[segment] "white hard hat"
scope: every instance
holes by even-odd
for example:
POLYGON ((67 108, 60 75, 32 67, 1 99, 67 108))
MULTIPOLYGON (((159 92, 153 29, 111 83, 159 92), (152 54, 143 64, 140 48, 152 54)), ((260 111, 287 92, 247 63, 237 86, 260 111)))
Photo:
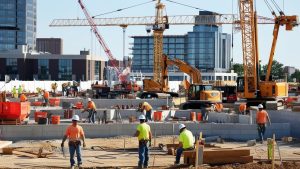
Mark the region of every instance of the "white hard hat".
POLYGON ((263 109, 263 105, 261 104, 259 104, 258 107, 259 109, 263 109))
POLYGON ((79 121, 80 120, 78 115, 74 115, 72 118, 72 121, 79 121))
POLYGON ((184 129, 182 128, 186 128, 187 127, 183 124, 180 124, 179 126, 179 130, 184 129))
POLYGON ((145 115, 140 115, 139 118, 139 120, 145 120, 146 119, 145 115))
POLYGON ((88 98, 88 101, 91 101, 91 98, 88 98))

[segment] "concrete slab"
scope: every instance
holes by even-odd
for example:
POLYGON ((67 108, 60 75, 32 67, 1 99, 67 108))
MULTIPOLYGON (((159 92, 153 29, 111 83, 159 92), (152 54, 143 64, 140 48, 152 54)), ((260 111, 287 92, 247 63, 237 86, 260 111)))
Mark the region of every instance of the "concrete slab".
POLYGON ((0 149, 1 149, 8 146, 12 144, 12 141, 0 141, 0 149))

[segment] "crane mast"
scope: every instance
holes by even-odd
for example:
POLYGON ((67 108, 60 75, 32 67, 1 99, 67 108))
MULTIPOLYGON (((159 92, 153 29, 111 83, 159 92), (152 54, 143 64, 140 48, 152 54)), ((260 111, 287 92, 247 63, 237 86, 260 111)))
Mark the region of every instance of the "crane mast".
POLYGON ((240 22, 242 37, 243 58, 244 72, 244 97, 247 98, 255 98, 258 87, 258 68, 259 58, 258 54, 257 37, 256 14, 254 10, 253 1, 254 0, 240 0, 239 2, 240 18, 240 22))
MULTIPOLYGON (((153 57, 154 62, 153 69, 153 80, 158 83, 163 84, 165 80, 164 78, 165 77, 161 75, 163 63, 163 57, 162 59, 163 51, 163 34, 165 29, 168 29, 168 20, 167 16, 163 16, 163 12, 165 8, 165 6, 162 2, 161 4, 161 0, 157 0, 156 8, 155 23, 153 26, 154 46, 153 47, 154 59, 153 57)), ((162 91, 164 87, 163 86, 165 85, 162 85, 162 91)))

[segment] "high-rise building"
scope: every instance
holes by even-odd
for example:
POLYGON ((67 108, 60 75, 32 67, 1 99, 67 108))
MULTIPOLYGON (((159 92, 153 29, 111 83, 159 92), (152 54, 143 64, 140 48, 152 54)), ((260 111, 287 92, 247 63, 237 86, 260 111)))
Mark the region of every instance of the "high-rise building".
MULTIPOLYGON (((230 34, 222 33, 222 26, 212 25, 209 26, 205 25, 195 25, 192 32, 189 32, 185 35, 164 35, 163 44, 164 53, 168 55, 169 58, 178 58, 202 71, 228 72, 230 68, 231 43, 231 39, 230 34)), ((133 41, 132 53, 133 57, 132 70, 136 72, 148 73, 153 72, 153 36, 133 36, 134 42, 133 41)), ((204 12, 200 12, 200 15, 209 15, 214 13, 206 11, 204 12)), ((174 70, 176 71, 176 67, 174 70)))
POLYGON ((34 50, 36 45, 36 0, 1 0, 0 3, 0 50, 6 50, 17 49, 19 45, 28 45, 28 50, 34 50))
POLYGON ((36 49, 38 52, 49 53, 53 54, 57 54, 61 55, 63 52, 63 42, 61 38, 37 38, 37 42, 36 49))

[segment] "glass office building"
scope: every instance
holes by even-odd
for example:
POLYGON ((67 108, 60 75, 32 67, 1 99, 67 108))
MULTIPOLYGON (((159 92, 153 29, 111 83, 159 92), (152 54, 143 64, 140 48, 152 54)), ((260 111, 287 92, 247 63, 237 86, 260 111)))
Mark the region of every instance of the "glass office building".
MULTIPOLYGON (((165 35, 163 40, 164 52, 166 54, 171 58, 176 58, 180 59, 204 72, 207 71, 212 71, 225 72, 229 71, 230 67, 231 43, 231 38, 230 34, 222 33, 222 27, 214 25, 209 26, 203 25, 195 25, 192 32, 189 32, 185 35, 165 35)), ((133 61, 132 69, 134 73, 135 72, 149 73, 153 72, 153 36, 134 36, 132 37, 134 40, 132 49, 133 61)), ((210 14, 210 12, 203 12, 204 15, 210 14)), ((171 67, 170 69, 176 71, 176 68, 171 67)))
POLYGON ((35 49, 36 43, 36 0, 0 0, 0 50, 6 50, 17 49, 17 45, 28 45, 28 49, 35 49))

